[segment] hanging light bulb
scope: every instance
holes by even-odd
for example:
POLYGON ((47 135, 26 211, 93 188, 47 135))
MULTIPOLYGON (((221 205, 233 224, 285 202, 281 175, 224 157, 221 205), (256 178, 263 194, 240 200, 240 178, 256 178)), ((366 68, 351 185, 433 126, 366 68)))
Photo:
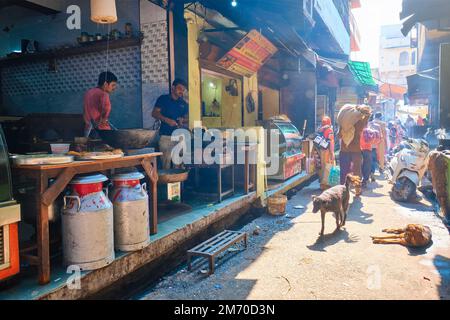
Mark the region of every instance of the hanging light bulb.
POLYGON ((90 0, 91 8, 91 20, 96 23, 103 24, 111 24, 117 22, 118 19, 115 0, 90 0))
POLYGON ((231 5, 233 6, 231 7, 236 7, 237 5, 237 1, 236 0, 232 0, 231 5))

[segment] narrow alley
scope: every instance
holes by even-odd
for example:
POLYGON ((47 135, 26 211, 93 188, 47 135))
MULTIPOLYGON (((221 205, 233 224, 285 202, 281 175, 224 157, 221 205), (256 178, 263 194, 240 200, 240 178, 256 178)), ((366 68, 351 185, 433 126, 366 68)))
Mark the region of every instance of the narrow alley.
POLYGON ((261 300, 277 299, 281 300, 316 299, 384 299, 388 300, 431 299, 450 299, 450 236, 439 217, 435 215, 429 202, 425 199, 416 204, 400 205, 391 200, 389 194, 391 186, 384 180, 369 185, 360 200, 352 198, 347 224, 342 231, 335 233, 335 221, 330 212, 326 217, 325 235, 322 240, 317 237, 320 227, 320 214, 312 214, 311 195, 320 194, 317 182, 300 191, 289 201, 286 216, 276 217, 265 214, 240 230, 250 234, 248 250, 238 251, 231 249, 217 264, 216 273, 210 276, 206 275, 207 264, 201 265, 189 273, 184 265, 137 298, 151 300, 167 299, 222 300, 261 300), (433 234, 433 244, 425 249, 411 249, 398 245, 373 245, 370 236, 380 234, 383 228, 403 227, 411 223, 418 223, 430 226, 433 234))

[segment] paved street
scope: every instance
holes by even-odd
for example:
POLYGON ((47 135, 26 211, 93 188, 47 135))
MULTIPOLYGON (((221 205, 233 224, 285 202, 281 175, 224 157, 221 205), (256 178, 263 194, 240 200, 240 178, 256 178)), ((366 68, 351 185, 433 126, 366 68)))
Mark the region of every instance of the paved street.
POLYGON ((287 215, 283 217, 262 216, 241 229, 250 233, 249 248, 244 251, 231 251, 217 262, 216 274, 208 277, 205 273, 206 264, 188 272, 185 265, 165 278, 138 298, 147 299, 338 299, 450 299, 450 239, 448 231, 432 211, 430 203, 425 200, 417 204, 400 205, 392 201, 389 195, 390 186, 384 181, 370 184, 370 189, 364 192, 361 200, 352 200, 347 225, 341 232, 333 233, 336 221, 330 213, 326 216, 325 237, 321 240, 317 238, 320 227, 320 214, 312 214, 311 195, 320 193, 317 182, 300 191, 289 202, 287 215), (373 245, 370 236, 380 234, 383 228, 405 227, 408 223, 418 223, 430 226, 433 233, 433 245, 426 249, 410 249, 397 245, 373 245), (300 205, 306 207, 302 209, 293 208, 300 205))

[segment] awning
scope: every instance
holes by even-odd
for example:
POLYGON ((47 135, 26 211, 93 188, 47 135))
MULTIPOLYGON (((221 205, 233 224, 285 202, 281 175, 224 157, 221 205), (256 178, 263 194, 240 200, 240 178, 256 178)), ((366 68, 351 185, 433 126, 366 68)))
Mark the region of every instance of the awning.
POLYGON ((371 70, 370 63, 366 62, 353 61, 349 61, 348 64, 350 70, 354 76, 356 81, 363 86, 368 86, 373 87, 377 86, 373 78, 371 70))
POLYGON ((400 14, 401 20, 406 19, 403 23, 402 33, 406 36, 417 23, 432 20, 438 20, 450 16, 450 0, 403 0, 403 8, 400 14))
POLYGON ((410 98, 421 97, 427 97, 433 95, 433 86, 437 92, 437 88, 438 82, 431 79, 427 77, 422 76, 418 74, 415 74, 407 77, 408 87, 408 94, 410 98))
POLYGON ((381 93, 386 97, 388 97, 392 98, 396 100, 403 100, 404 96, 407 92, 407 88, 400 86, 392 84, 384 83, 386 84, 381 85, 380 89, 380 93, 381 93))

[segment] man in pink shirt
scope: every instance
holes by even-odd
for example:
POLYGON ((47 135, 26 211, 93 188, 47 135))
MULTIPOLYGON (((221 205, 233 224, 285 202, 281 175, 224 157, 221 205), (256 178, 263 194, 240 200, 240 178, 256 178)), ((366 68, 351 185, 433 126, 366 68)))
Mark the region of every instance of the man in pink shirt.
POLYGON ((97 128, 101 130, 111 130, 111 127, 109 123, 109 118, 111 111, 111 104, 109 95, 116 90, 118 78, 111 72, 102 72, 99 76, 98 86, 87 91, 84 98, 84 114, 83 114, 85 125, 85 137, 88 137, 93 129, 97 128))

